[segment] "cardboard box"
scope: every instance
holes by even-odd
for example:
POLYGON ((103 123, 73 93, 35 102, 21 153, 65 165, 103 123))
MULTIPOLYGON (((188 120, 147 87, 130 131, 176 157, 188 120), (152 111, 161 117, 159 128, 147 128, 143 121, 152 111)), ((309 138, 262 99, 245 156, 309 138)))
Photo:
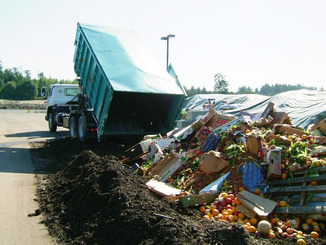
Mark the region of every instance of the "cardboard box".
POLYGON ((324 119, 320 121, 319 120, 318 124, 317 124, 312 127, 312 131, 313 130, 319 129, 325 136, 326 134, 326 119, 324 119))
POLYGON ((275 178, 280 178, 281 176, 281 157, 282 151, 281 153, 282 148, 280 147, 276 147, 275 149, 271 149, 268 153, 267 158, 268 162, 268 166, 266 178, 268 180, 275 178))
POLYGON ((286 124, 291 125, 290 119, 287 113, 283 112, 272 112, 272 114, 271 114, 273 118, 273 119, 270 124, 271 126, 275 124, 286 124))
POLYGON ((125 151, 125 156, 131 160, 140 156, 144 154, 149 152, 149 148, 152 142, 152 140, 150 139, 139 142, 125 151))
POLYGON ((318 144, 326 144, 326 137, 324 136, 315 136, 314 139, 315 139, 315 143, 318 144))
POLYGON ((214 129, 219 127, 225 124, 230 122, 231 121, 237 119, 233 116, 229 116, 220 114, 215 114, 208 122, 207 120, 206 126, 210 127, 214 129))
POLYGON ((238 117, 238 118, 227 123, 213 130, 214 133, 218 135, 224 132, 230 127, 237 124, 241 123, 245 123, 250 124, 251 122, 251 120, 249 116, 242 115, 244 116, 238 117))
POLYGON ((262 113, 258 113, 258 114, 254 116, 253 121, 257 121, 261 118, 265 119, 266 118, 267 118, 269 114, 273 111, 274 104, 271 102, 269 102, 269 103, 266 107, 262 113))
POLYGON ((285 124, 275 124, 273 128, 274 135, 275 134, 287 135, 291 135, 295 134, 301 136, 306 133, 304 131, 298 128, 291 125, 285 124))
POLYGON ((177 141, 181 141, 181 140, 185 139, 194 132, 194 130, 192 126, 193 125, 190 125, 186 127, 174 134, 173 136, 177 141))
POLYGON ((262 146, 261 142, 261 138, 256 136, 247 136, 246 139, 246 143, 247 151, 257 156, 259 156, 259 153, 262 146))
POLYGON ((201 205, 210 204, 215 201, 217 194, 216 192, 208 192, 206 193, 202 193, 193 195, 183 196, 179 197, 179 204, 183 206, 192 206, 201 205))
POLYGON ((221 157, 219 152, 209 151, 211 152, 202 154, 200 158, 199 169, 200 170, 208 175, 218 172, 222 170, 228 165, 228 161, 227 161, 222 158, 221 157))
POLYGON ((243 190, 237 194, 237 197, 240 201, 242 205, 243 205, 250 210, 254 211, 257 214, 261 217, 267 217, 275 208, 277 204, 277 202, 261 197, 245 190, 243 190))
POLYGON ((167 156, 165 157, 160 161, 154 164, 153 165, 151 170, 148 175, 154 176, 158 176, 158 180, 164 182, 174 173, 180 168, 187 159, 186 158, 181 156, 182 155, 177 155, 172 152, 167 156))
POLYGON ((175 197, 181 194, 181 190, 176 188, 173 186, 167 183, 163 182, 153 179, 150 179, 146 184, 147 187, 152 191, 164 197, 175 197))

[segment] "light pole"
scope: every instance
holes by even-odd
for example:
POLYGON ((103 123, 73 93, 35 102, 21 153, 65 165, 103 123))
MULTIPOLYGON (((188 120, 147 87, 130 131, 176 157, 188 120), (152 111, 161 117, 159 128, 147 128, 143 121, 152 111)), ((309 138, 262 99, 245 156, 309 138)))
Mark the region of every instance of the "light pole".
POLYGON ((167 71, 168 69, 169 55, 169 38, 172 38, 176 36, 172 34, 170 34, 165 37, 162 37, 161 40, 166 40, 167 42, 167 71))

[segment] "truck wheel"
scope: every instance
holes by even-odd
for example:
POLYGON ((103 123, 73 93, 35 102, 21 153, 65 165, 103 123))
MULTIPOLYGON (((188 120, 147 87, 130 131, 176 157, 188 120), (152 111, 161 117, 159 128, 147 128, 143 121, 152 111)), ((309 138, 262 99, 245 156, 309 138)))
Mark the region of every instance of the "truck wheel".
POLYGON ((77 128, 76 117, 74 116, 73 115, 70 119, 69 125, 69 129, 70 135, 73 139, 74 138, 77 136, 77 128))
POLYGON ((84 114, 83 114, 79 117, 77 131, 77 135, 78 139, 82 142, 85 142, 86 136, 86 119, 84 114))
POLYGON ((56 132, 57 128, 57 125, 55 121, 55 116, 51 111, 48 116, 48 121, 49 131, 52 132, 56 132))

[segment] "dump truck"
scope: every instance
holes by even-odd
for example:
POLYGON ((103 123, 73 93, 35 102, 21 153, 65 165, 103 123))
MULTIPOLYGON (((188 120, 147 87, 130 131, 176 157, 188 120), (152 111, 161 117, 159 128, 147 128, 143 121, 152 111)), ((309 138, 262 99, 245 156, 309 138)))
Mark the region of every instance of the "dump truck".
POLYGON ((176 77, 172 76, 148 49, 134 31, 112 27, 77 23, 77 30, 75 39, 74 70, 76 74, 80 91, 74 98, 62 105, 55 104, 49 105, 47 109, 46 118, 49 122, 49 130, 55 131, 55 126, 62 126, 69 129, 71 137, 78 137, 82 142, 88 137, 97 137, 99 142, 103 137, 114 136, 133 136, 141 138, 145 135, 166 134, 174 128, 187 94, 176 77))

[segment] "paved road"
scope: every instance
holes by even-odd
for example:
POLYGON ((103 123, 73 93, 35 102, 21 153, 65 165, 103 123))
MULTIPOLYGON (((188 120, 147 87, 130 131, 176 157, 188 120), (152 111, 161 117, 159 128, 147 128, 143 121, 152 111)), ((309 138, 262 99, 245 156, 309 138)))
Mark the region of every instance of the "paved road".
POLYGON ((58 132, 54 134, 48 131, 47 123, 44 119, 45 113, 41 111, 31 111, 29 114, 27 110, 0 110, 0 245, 4 244, 8 245, 15 244, 39 245, 52 244, 56 244, 49 235, 45 226, 38 224, 42 217, 38 216, 28 217, 27 215, 34 212, 38 207, 38 203, 34 201, 36 189, 36 182, 33 165, 30 156, 28 143, 32 141, 39 141, 64 137, 68 135, 68 131, 64 129, 58 129, 58 132))

